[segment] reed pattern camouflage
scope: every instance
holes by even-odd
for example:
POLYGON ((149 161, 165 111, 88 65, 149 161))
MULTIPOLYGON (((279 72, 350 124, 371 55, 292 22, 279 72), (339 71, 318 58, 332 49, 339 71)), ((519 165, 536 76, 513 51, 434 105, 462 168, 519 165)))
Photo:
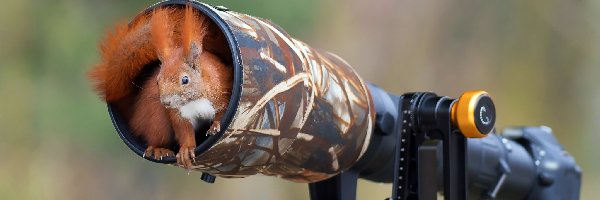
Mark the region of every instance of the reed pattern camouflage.
MULTIPOLYGON (((366 150, 374 124, 374 110, 371 98, 366 85, 345 61, 333 54, 316 50, 302 42, 291 37, 282 29, 266 20, 243 14, 214 8, 194 1, 194 7, 207 8, 219 16, 214 20, 223 20, 227 27, 222 31, 231 31, 236 44, 228 44, 237 49, 239 61, 233 67, 241 67, 241 94, 232 94, 232 98, 239 97, 238 106, 229 124, 224 127, 224 134, 208 149, 196 157, 193 169, 224 177, 243 177, 260 173, 266 175, 275 176, 298 182, 313 182, 326 179, 352 166, 366 150)), ((170 2, 163 2, 155 6, 165 5, 170 2)))

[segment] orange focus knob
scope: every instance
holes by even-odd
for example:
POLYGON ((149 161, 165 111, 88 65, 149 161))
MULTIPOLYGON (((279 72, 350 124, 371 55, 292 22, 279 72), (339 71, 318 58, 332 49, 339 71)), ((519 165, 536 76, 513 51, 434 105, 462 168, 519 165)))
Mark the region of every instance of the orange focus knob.
POLYGON ((495 124, 496 113, 494 103, 486 91, 467 91, 461 95, 459 99, 452 105, 451 118, 453 125, 457 127, 466 138, 479 138, 487 136, 493 129, 495 124))

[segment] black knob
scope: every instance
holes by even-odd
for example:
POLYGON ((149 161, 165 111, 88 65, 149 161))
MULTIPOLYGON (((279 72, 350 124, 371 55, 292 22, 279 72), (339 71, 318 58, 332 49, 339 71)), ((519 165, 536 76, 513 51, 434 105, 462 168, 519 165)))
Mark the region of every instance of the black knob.
POLYGON ((546 172, 543 172, 539 174, 538 179, 541 185, 545 186, 549 186, 553 184, 554 183, 554 179, 553 176, 546 172))
POLYGON ((201 177, 199 178, 202 180, 208 183, 212 183, 211 184, 215 182, 216 178, 216 177, 210 174, 206 173, 202 173, 201 177))

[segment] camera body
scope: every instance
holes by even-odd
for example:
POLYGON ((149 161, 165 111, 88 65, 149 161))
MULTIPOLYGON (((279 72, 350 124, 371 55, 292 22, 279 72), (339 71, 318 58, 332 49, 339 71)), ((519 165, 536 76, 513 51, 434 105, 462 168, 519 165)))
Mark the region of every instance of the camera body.
MULTIPOLYGON (((541 199, 579 199, 579 194, 581 183, 581 169, 576 163, 574 158, 558 143, 551 129, 545 126, 532 126, 528 127, 517 127, 504 129, 501 135, 496 135, 489 137, 489 141, 494 140, 501 151, 491 149, 490 143, 484 144, 486 140, 473 141, 469 141, 469 148, 474 149, 470 153, 469 158, 474 162, 470 162, 468 169, 469 173, 469 179, 474 181, 470 186, 475 192, 482 184, 475 182, 481 174, 492 174, 490 170, 492 166, 482 166, 478 167, 476 163, 488 163, 493 162, 494 152, 498 153, 503 151, 504 158, 498 158, 497 160, 517 163, 515 158, 520 157, 522 170, 527 166, 528 174, 517 174, 513 172, 517 167, 516 164, 508 168, 508 173, 514 173, 506 179, 513 179, 518 180, 523 183, 531 182, 529 190, 524 199, 532 200, 541 199), (516 155, 524 152, 516 148, 524 148, 526 155, 516 155), (485 150, 477 148, 479 148, 488 148, 485 150), (531 160, 528 164, 525 162, 531 160), (488 151, 487 155, 483 154, 488 151), (530 158, 523 158, 526 156, 530 158)), ((502 198, 516 191, 503 187, 511 187, 515 189, 518 183, 513 181, 516 185, 511 186, 506 180, 498 194, 497 199, 513 199, 515 198, 502 198)), ((496 174, 507 170, 497 170, 496 174)))

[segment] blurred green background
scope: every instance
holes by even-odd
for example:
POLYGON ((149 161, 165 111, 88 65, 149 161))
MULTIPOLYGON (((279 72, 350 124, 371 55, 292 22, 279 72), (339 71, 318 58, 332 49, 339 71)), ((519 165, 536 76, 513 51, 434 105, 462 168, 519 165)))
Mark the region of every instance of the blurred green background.
MULTIPOLYGON (((210 0, 211 5, 224 5, 233 10, 272 20, 294 36, 315 47, 336 53, 350 62, 363 78, 397 94, 412 91, 432 91, 457 98, 463 90, 482 89, 489 91, 495 99, 499 116, 498 128, 514 125, 546 125, 552 127, 563 146, 573 154, 583 170, 582 199, 596 199, 600 194, 600 133, 600 32, 600 1, 582 0, 479 1, 471 0, 424 1, 388 0, 326 0, 290 1, 268 0, 224 1, 210 0)), ((184 170, 143 160, 128 149, 114 131, 104 105, 92 91, 84 73, 99 60, 96 44, 115 22, 129 19, 155 1, 113 0, 98 1, 84 0, 27 1, 7 0, 0 7, 0 150, 0 199, 308 199, 308 186, 260 175, 242 179, 218 179, 213 186, 199 180, 200 173, 187 174, 184 170)), ((360 181, 358 199, 382 199, 390 193, 390 185, 360 181)))

